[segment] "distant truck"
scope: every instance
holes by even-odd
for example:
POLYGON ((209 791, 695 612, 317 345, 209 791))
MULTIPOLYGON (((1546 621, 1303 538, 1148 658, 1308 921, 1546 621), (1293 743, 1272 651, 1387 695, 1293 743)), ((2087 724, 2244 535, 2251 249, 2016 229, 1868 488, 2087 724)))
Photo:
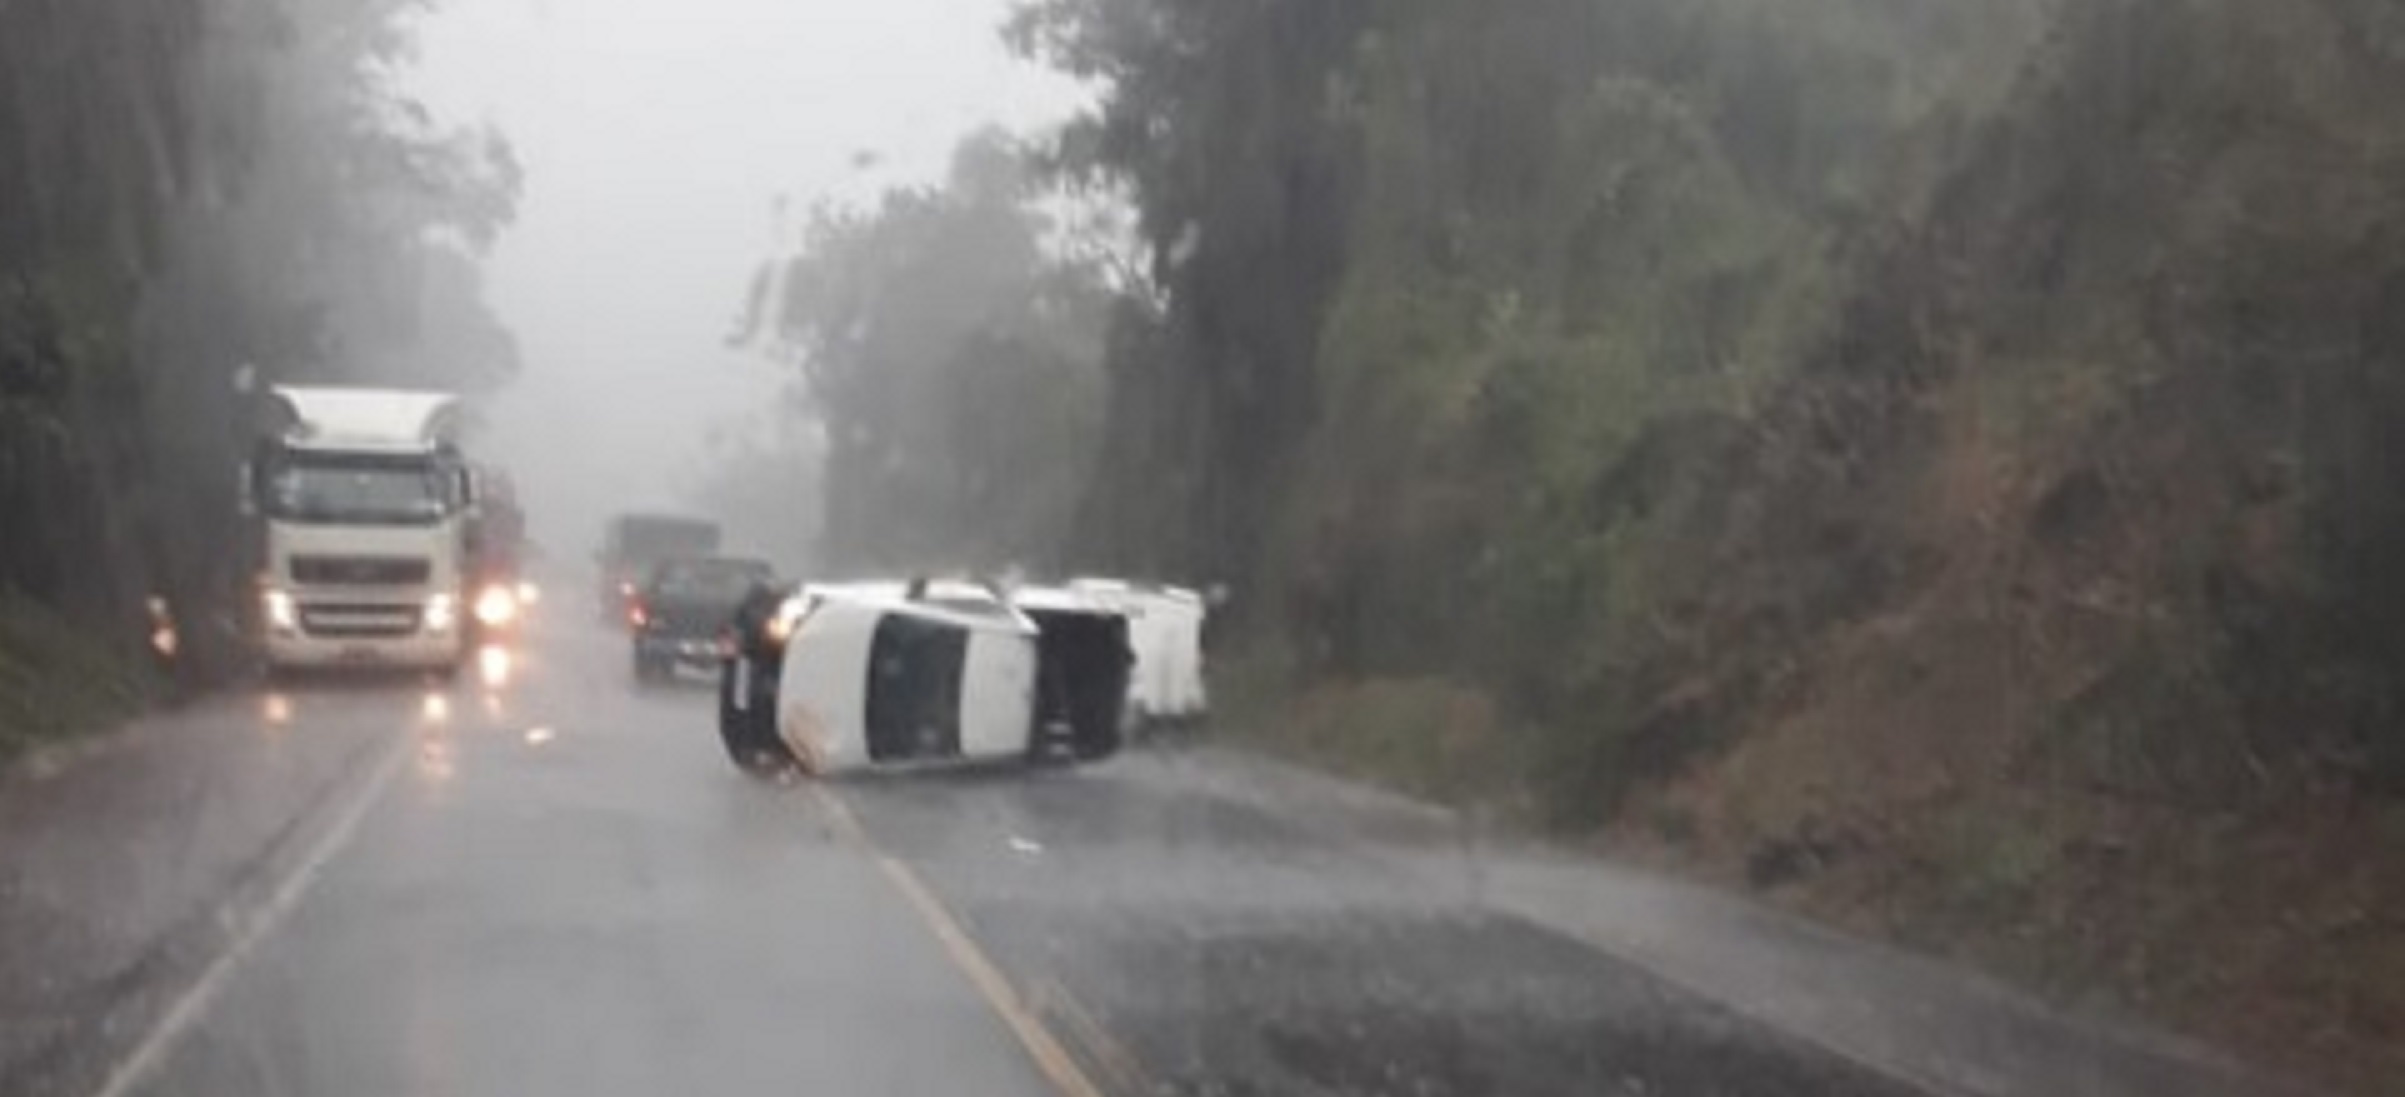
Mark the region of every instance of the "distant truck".
POLYGON ((669 515, 632 513, 614 517, 605 529, 602 546, 597 553, 599 609, 604 620, 633 624, 628 617, 641 584, 657 564, 673 558, 713 556, 719 549, 723 534, 716 523, 701 519, 669 515))
POLYGON ((475 481, 458 445, 463 407, 455 394, 358 388, 280 387, 270 390, 244 480, 246 509, 260 521, 259 646, 270 669, 335 666, 457 670, 468 652, 469 531, 475 504, 475 481))

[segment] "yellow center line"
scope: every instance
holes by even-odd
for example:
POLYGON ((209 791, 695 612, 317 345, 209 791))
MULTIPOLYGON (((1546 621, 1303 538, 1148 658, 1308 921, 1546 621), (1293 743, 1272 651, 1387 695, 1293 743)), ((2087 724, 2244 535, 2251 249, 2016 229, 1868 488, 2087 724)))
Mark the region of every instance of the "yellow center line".
POLYGON ((952 915, 910 868, 879 850, 842 798, 813 783, 809 791, 827 812, 839 832, 866 851, 930 929, 950 959, 1023 1046, 1039 1070, 1063 1097, 1104 1097, 1104 1093, 1083 1070, 1059 1039, 1029 1010, 1019 994, 952 915))
POLYGON ((1054 1018, 1074 1043, 1085 1051, 1087 1060, 1105 1075, 1115 1093, 1146 1093, 1145 1074, 1133 1055, 1108 1032, 1088 1009, 1056 981, 1042 981, 1032 985, 1026 996, 1032 1009, 1040 1015, 1054 1018))

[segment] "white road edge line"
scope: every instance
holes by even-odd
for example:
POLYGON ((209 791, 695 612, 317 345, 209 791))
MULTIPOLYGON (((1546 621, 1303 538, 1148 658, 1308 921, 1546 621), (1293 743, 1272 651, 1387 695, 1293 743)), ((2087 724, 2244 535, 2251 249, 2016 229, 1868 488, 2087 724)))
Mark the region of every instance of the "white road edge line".
POLYGON ((381 799, 418 736, 404 733, 387 750, 360 788, 299 862, 260 905, 236 915, 242 923, 228 946, 211 961, 196 981, 180 993, 140 1042, 113 1069, 94 1097, 128 1097, 165 1062, 251 951, 297 907, 326 865, 348 844, 369 810, 381 799))

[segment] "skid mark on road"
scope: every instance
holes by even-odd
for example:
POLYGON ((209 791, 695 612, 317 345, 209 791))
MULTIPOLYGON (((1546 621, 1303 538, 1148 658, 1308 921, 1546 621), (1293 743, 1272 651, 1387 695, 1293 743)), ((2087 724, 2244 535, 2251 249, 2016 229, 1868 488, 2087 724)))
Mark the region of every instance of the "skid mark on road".
MULTIPOLYGON (((1104 1097, 1105 1091, 1098 1087, 1059 1038, 1052 1033, 948 910, 909 867, 880 851, 841 797, 814 783, 809 792, 834 822, 837 831, 868 854, 929 928, 949 958, 1022 1045, 1040 1071, 1063 1097, 1104 1097)), ((1054 996, 1065 1001, 1065 991, 1054 996)))
POLYGON ((296 908, 325 867, 348 845, 368 811, 381 799, 417 740, 413 735, 397 735, 354 794, 302 858, 262 902, 246 910, 228 910, 223 917, 233 927, 229 944, 209 963, 195 982, 180 993, 136 1046, 110 1072, 95 1097, 127 1097, 155 1073, 197 1022, 252 950, 296 908))

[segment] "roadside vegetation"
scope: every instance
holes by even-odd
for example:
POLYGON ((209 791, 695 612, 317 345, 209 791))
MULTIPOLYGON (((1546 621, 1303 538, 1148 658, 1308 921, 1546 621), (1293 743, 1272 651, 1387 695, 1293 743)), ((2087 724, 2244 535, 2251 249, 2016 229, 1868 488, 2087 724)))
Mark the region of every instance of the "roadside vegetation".
POLYGON ((959 144, 948 177, 936 185, 897 188, 868 210, 825 204, 807 211, 799 247, 762 265, 734 336, 788 370, 789 402, 816 430, 790 432, 727 463, 711 486, 723 495, 746 483, 777 491, 778 468, 817 467, 822 517, 814 558, 840 572, 1059 565, 1073 540, 1065 534, 1091 478, 1103 411, 1105 337, 1116 300, 1104 257, 1079 247, 1081 227, 1052 208, 1029 149, 1005 133, 984 130, 959 144))
POLYGON ((131 718, 153 699, 159 687, 148 667, 130 658, 119 647, 91 634, 90 628, 33 602, 16 597, 0 597, 0 758, 14 758, 34 748, 66 741, 131 718))
POLYGON ((232 498, 245 423, 236 383, 349 378, 476 389, 496 384, 515 370, 515 346, 480 301, 475 257, 513 212, 518 169, 494 134, 444 129, 392 88, 391 71, 407 57, 420 0, 35 0, 0 6, 0 307, 0 599, 10 620, 0 644, 0 749, 109 715, 120 666, 144 663, 148 597, 165 596, 182 626, 183 672, 208 681, 239 670, 238 622, 249 590, 246 538, 232 498))

